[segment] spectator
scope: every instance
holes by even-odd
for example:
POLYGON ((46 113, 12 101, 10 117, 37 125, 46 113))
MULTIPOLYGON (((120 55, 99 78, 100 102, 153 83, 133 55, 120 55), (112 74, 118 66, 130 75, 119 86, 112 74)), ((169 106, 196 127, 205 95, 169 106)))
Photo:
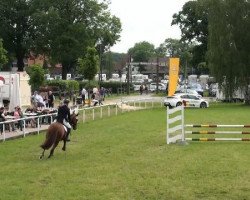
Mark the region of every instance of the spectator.
POLYGON ((84 87, 81 92, 82 102, 83 105, 85 105, 85 101, 87 93, 86 89, 84 87))
POLYGON ((50 108, 54 108, 54 103, 55 97, 52 92, 53 91, 49 91, 48 94, 48 107, 50 108))
POLYGON ((143 85, 141 83, 140 87, 139 91, 140 89, 140 93, 142 96, 143 90, 143 85))
POLYGON ((148 94, 148 87, 149 86, 145 85, 145 93, 148 94))
POLYGON ((93 92, 95 95, 98 91, 98 88, 96 87, 93 88, 93 92))
MULTIPOLYGON (((16 107, 15 108, 14 115, 15 119, 19 119, 23 117, 23 114, 20 107, 18 106, 16 107)), ((23 122, 20 120, 16 122, 17 128, 20 128, 21 132, 23 127, 23 122)))
POLYGON ((103 101, 105 100, 105 90, 102 86, 101 89, 99 91, 100 96, 100 100, 103 101))
POLYGON ((34 92, 34 97, 36 104, 37 107, 45 107, 46 106, 42 96, 37 92, 34 92))
POLYGON ((93 93, 92 92, 91 97, 93 104, 93 106, 96 106, 98 103, 99 102, 97 98, 97 94, 93 93))
MULTIPOLYGON (((0 122, 6 121, 5 120, 4 107, 1 107, 0 110, 0 122)), ((3 124, 0 124, 0 131, 3 132, 3 124)))

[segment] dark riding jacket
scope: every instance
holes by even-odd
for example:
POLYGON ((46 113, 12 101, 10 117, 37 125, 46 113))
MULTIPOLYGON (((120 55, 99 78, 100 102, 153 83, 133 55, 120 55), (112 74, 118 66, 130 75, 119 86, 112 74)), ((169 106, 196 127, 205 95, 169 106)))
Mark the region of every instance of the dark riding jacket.
POLYGON ((57 122, 64 124, 63 123, 64 118, 68 123, 70 119, 70 110, 67 105, 63 105, 59 107, 58 111, 57 122))

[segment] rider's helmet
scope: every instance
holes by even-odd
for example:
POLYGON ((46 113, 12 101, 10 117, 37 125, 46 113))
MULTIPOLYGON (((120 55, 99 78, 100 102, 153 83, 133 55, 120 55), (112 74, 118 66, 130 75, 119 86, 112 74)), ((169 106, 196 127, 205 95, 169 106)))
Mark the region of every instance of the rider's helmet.
POLYGON ((67 99, 65 99, 64 102, 64 104, 69 104, 70 101, 67 99))

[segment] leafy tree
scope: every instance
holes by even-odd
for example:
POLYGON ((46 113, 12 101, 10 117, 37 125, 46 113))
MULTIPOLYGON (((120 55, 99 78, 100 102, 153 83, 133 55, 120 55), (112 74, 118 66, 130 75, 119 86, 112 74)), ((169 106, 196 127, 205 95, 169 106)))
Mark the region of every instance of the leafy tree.
POLYGON ((120 74, 122 74, 122 69, 123 71, 124 66, 126 66, 126 63, 128 59, 127 56, 128 55, 123 53, 119 53, 111 52, 110 51, 105 53, 104 54, 102 57, 103 70, 107 73, 107 77, 110 78, 113 72, 120 74))
POLYGON ((3 47, 2 39, 0 39, 0 71, 2 68, 2 66, 8 62, 7 56, 7 52, 3 47))
POLYGON ((168 38, 163 42, 165 43, 160 44, 159 48, 158 48, 161 53, 162 54, 166 56, 166 55, 170 57, 179 57, 180 59, 180 63, 181 69, 185 75, 186 76, 188 68, 189 65, 192 58, 193 43, 189 44, 184 42, 180 40, 169 38, 168 38))
MULTIPOLYGON (((155 53, 155 49, 154 45, 149 43, 149 42, 144 41, 142 42, 136 43, 132 49, 131 47, 128 51, 128 54, 132 57, 134 62, 147 62, 151 59, 150 58, 154 57, 155 53)), ((139 71, 143 71, 144 70, 144 66, 140 65, 142 66, 139 66, 139 71)))
POLYGON ((108 3, 104 2, 100 3, 96 0, 53 0, 55 1, 46 0, 42 1, 38 0, 33 0, 37 3, 35 5, 39 8, 38 12, 32 16, 36 30, 37 38, 34 43, 34 51, 38 52, 42 52, 50 56, 55 63, 58 62, 62 63, 62 76, 64 80, 67 74, 71 68, 75 66, 78 58, 84 53, 85 54, 88 46, 93 46, 97 45, 97 41, 101 41, 101 46, 104 50, 108 46, 113 46, 120 36, 121 26, 120 20, 116 17, 111 15, 108 9, 108 3))
POLYGON ((195 1, 189 1, 185 3, 182 9, 179 13, 175 13, 173 16, 172 25, 179 25, 182 34, 181 39, 182 41, 195 44, 192 50, 192 54, 193 56, 191 61, 193 66, 198 67, 198 64, 206 61, 207 44, 208 34, 208 21, 209 1, 205 0, 199 0, 195 1))
POLYGON ((3 40, 4 47, 8 52, 8 57, 16 57, 17 63, 18 71, 23 71, 24 67, 24 59, 27 52, 29 48, 29 45, 32 39, 33 32, 31 28, 31 20, 30 16, 32 12, 31 5, 32 1, 22 0, 0 0, 0 36, 3 40))
POLYGON ((93 47, 88 47, 87 50, 87 52, 83 58, 79 58, 78 61, 78 67, 77 69, 78 73, 83 75, 85 79, 89 80, 89 81, 93 80, 98 71, 99 67, 99 57, 98 57, 96 49, 93 47))
MULTIPOLYGON (((88 85, 90 86, 91 80, 93 80, 98 71, 99 61, 99 57, 98 57, 96 49, 93 47, 88 47, 87 50, 87 52, 83 58, 79 58, 78 61, 78 66, 77 70, 80 74, 84 74, 83 75, 86 80, 87 78, 89 83, 88 85)), ((90 97, 90 90, 88 90, 88 97, 90 97)), ((89 107, 90 105, 90 100, 89 102, 89 107)))
POLYGON ((33 65, 29 67, 26 70, 30 77, 29 83, 31 86, 32 91, 39 90, 40 86, 44 85, 45 81, 45 70, 41 67, 43 66, 37 65, 33 65))
POLYGON ((250 82, 250 59, 249 55, 250 49, 250 32, 249 34, 250 26, 250 1, 240 0, 237 1, 233 0, 211 0, 209 16, 209 39, 208 52, 209 66, 214 76, 221 86, 223 86, 226 96, 230 100, 233 96, 235 90, 239 88, 246 92, 246 102, 250 102, 249 86, 250 82))

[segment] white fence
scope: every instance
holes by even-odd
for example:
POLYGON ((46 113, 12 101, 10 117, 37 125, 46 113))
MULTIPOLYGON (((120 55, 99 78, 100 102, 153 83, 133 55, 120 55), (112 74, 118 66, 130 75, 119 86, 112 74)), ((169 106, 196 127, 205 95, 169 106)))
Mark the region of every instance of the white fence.
POLYGON ((39 115, 26 117, 13 120, 9 120, 2 122, 0 122, 1 132, 2 130, 0 140, 1 140, 5 141, 7 137, 8 138, 17 137, 21 135, 24 137, 29 133, 32 132, 37 132, 37 134, 39 134, 41 130, 44 130, 44 126, 42 129, 42 122, 41 124, 43 118, 49 122, 53 122, 53 116, 56 117, 57 113, 52 113, 54 114, 39 115), (17 133, 16 132, 11 134, 11 130, 12 126, 16 127, 15 126, 20 120, 22 123, 22 131, 17 133), (27 127, 28 122, 30 122, 33 121, 36 123, 36 127, 34 128, 30 128, 28 132, 27 127), (7 133, 6 128, 8 125, 9 130, 7 133), (51 118, 50 119, 50 120, 47 119, 51 118))
MULTIPOLYGON (((79 109, 79 122, 84 122, 96 120, 112 116, 115 116, 122 113, 143 109, 148 109, 156 107, 163 107, 162 99, 150 98, 144 98, 142 99, 135 99, 126 101, 122 101, 118 103, 114 104, 110 104, 91 107, 86 107, 79 109)), ((22 118, 14 120, 10 120, 2 122, 0 122, 0 126, 2 126, 2 132, 0 135, 0 140, 4 141, 8 139, 21 136, 24 137, 28 134, 35 133, 39 134, 41 130, 46 130, 50 124, 41 124, 43 117, 51 123, 53 118, 57 116, 57 112, 52 114, 40 115, 22 118), (22 131, 13 133, 5 130, 8 125, 10 130, 11 123, 18 123, 18 121, 22 121, 23 127, 22 131), (30 128, 26 126, 27 121, 34 120, 36 121, 36 128, 30 128)))

